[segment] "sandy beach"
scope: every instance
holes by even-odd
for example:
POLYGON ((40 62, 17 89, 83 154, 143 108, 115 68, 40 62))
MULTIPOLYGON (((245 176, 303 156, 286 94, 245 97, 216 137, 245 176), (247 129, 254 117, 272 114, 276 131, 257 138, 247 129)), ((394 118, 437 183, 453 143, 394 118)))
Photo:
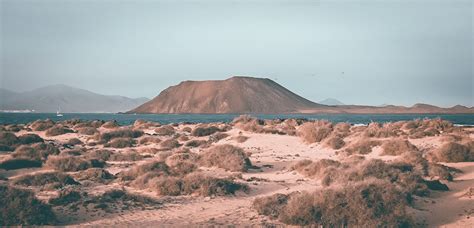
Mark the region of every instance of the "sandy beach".
POLYGON ((2 144, 11 151, 0 152, 0 184, 33 192, 34 196, 50 208, 56 219, 45 220, 44 224, 75 226, 138 226, 142 227, 163 226, 226 226, 309 225, 282 216, 284 209, 276 217, 267 213, 256 203, 256 199, 281 194, 291 197, 298 192, 326 191, 330 189, 345 188, 348 183, 372 183, 373 179, 386 180, 385 176, 365 172, 375 160, 390 168, 402 160, 410 169, 410 175, 418 175, 417 190, 407 190, 396 179, 388 182, 405 194, 409 194, 411 201, 403 206, 403 215, 410 219, 412 225, 422 227, 474 227, 474 174, 473 149, 474 127, 457 127, 440 120, 406 121, 382 125, 373 123, 368 126, 352 126, 344 123, 334 124, 321 121, 311 122, 291 120, 281 121, 261 121, 248 117, 240 117, 232 123, 190 124, 185 123, 166 125, 144 121, 137 121, 132 126, 118 126, 112 122, 66 121, 55 123, 40 120, 26 125, 2 126, 2 144), (59 150, 39 159, 41 167, 8 166, 8 161, 21 159, 34 160, 41 147, 34 145, 43 143, 51 145, 59 150), (458 144, 467 150, 467 161, 446 161, 442 155, 447 144, 452 144, 447 153, 454 154, 458 144), (310 166, 320 161, 337 161, 337 169, 322 172, 328 167, 310 166), (47 178, 43 181, 39 176, 45 173, 65 175, 73 179, 74 184, 65 183, 64 178, 47 178), (20 143, 5 134, 13 134, 20 141, 25 135, 35 134, 41 138, 20 143), (344 179, 355 167, 359 167, 356 173, 365 173, 356 179, 344 179), (158 164, 167 164, 166 171, 142 168, 152 163, 154 168, 158 164), (427 167, 428 173, 418 174, 418 166, 423 163, 427 167), (417 161, 410 163, 409 153, 421 155, 417 161), (118 191, 125 196, 111 197, 110 191, 118 191), (191 190, 186 190, 188 178, 195 185, 191 190), (331 184, 327 184, 328 174, 332 175, 331 184), (173 184, 179 183, 178 191, 173 184), (52 128, 62 128, 56 132, 52 128), (74 164, 81 161, 85 164, 74 164))

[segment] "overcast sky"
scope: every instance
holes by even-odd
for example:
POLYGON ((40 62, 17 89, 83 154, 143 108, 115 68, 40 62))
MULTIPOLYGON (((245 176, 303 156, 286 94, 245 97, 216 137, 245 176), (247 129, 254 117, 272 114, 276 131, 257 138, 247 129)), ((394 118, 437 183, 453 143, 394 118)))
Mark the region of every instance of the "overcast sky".
POLYGON ((474 98, 473 53, 473 4, 471 0, 433 0, 309 1, 172 1, 138 0, 131 1, 101 0, 1 0, 1 70, 0 87, 18 91, 24 91, 52 84, 65 84, 105 94, 115 94, 133 97, 154 97, 162 90, 183 80, 225 79, 233 75, 244 75, 270 78, 296 93, 316 102, 329 97, 336 98, 347 104, 367 104, 372 105, 389 104, 412 105, 419 102, 445 106, 460 104, 472 106, 474 98))

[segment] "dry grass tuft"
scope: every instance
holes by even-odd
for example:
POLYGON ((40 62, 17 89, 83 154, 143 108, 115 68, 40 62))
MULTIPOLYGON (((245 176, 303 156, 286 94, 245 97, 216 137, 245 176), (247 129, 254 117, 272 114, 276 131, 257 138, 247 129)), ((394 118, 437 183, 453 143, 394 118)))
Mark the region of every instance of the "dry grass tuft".
POLYGON ((408 204, 407 200, 403 200, 406 196, 389 183, 381 181, 368 181, 359 183, 348 185, 343 188, 328 188, 310 193, 306 192, 285 195, 279 194, 264 198, 257 198, 254 202, 253 206, 259 214, 270 216, 279 220, 284 223, 292 225, 308 226, 341 227, 407 227, 415 225, 413 221, 406 211, 408 204))
POLYGON ((165 140, 164 141, 160 143, 160 144, 162 148, 171 149, 180 147, 183 144, 181 144, 175 139, 171 139, 173 138, 165 140))
POLYGON ((380 142, 375 140, 371 140, 370 138, 364 137, 350 144, 345 150, 348 154, 368 154, 372 152, 372 148, 381 144, 380 142))
POLYGON ((114 138, 109 142, 104 145, 104 147, 121 148, 133 147, 134 146, 136 142, 134 139, 130 138, 114 138))
POLYGON ((219 128, 215 126, 200 125, 202 126, 197 126, 196 128, 192 130, 191 135, 194 136, 198 137, 207 136, 211 135, 217 132, 221 132, 222 130, 219 128))
POLYGON ((205 140, 192 140, 187 142, 186 141, 185 146, 190 147, 199 147, 207 144, 208 142, 205 140))
POLYGON ((20 144, 31 144, 35 143, 44 142, 44 140, 39 136, 35 134, 30 133, 19 136, 18 139, 20 144))
POLYGON ((37 120, 30 124, 30 128, 35 131, 44 131, 54 126, 55 123, 52 120, 48 119, 46 120, 37 120))
POLYGON ((407 140, 399 139, 391 139, 393 140, 386 141, 382 143, 382 154, 380 155, 388 155, 395 156, 400 155, 406 152, 411 152, 418 151, 417 147, 412 144, 407 140))
POLYGON ((311 122, 307 122, 303 124, 299 127, 297 131, 297 135, 302 138, 304 142, 309 143, 321 142, 324 139, 330 135, 333 129, 333 124, 325 120, 316 120, 318 121, 311 122))
POLYGON ((114 120, 112 121, 108 121, 104 123, 101 127, 108 129, 113 129, 119 127, 119 124, 114 120))
POLYGON ((474 151, 469 148, 468 146, 453 142, 450 142, 445 144, 438 149, 433 152, 433 156, 432 157, 434 161, 439 162, 470 162, 474 161, 474 151))
POLYGON ((64 126, 60 125, 56 125, 46 130, 45 135, 48 136, 48 137, 61 135, 69 133, 73 133, 73 130, 70 129, 64 126))
POLYGON ((110 173, 106 170, 101 168, 92 168, 82 171, 75 175, 75 178, 79 181, 91 181, 101 183, 107 183, 116 178, 115 177, 115 176, 110 173))
POLYGON ((327 146, 330 148, 335 149, 335 150, 340 149, 345 146, 345 142, 343 138, 339 135, 338 134, 336 135, 334 134, 332 135, 326 139, 325 144, 327 146))
POLYGON ((241 148, 227 144, 225 145, 220 145, 214 146, 208 149, 201 154, 200 163, 205 166, 210 167, 215 166, 226 170, 233 171, 246 171, 253 166, 252 165, 248 157, 245 152, 241 148))
POLYGON ((20 142, 18 138, 14 133, 8 132, 0 132, 0 144, 8 146, 13 146, 19 143, 20 142))
POLYGON ((112 153, 110 156, 109 160, 112 161, 138 161, 143 160, 144 157, 140 154, 134 150, 132 150, 122 153, 112 153))
POLYGON ((23 226, 42 225, 53 225, 57 222, 56 217, 50 206, 43 203, 34 196, 34 193, 27 190, 19 189, 10 186, 0 185, 0 203, 1 207, 0 220, 0 226, 14 226, 19 225, 23 226))
POLYGON ((164 125, 164 126, 157 128, 154 130, 157 135, 162 136, 170 136, 174 134, 175 134, 175 128, 174 130, 173 126, 169 125, 164 125))
POLYGON ((68 185, 78 185, 79 183, 75 181, 72 177, 66 174, 59 172, 47 172, 45 173, 27 174, 14 179, 12 182, 15 185, 30 187, 32 186, 41 187, 44 189, 55 189, 62 188, 68 185))
POLYGON ((136 138, 140 137, 144 134, 143 131, 139 130, 125 129, 118 129, 120 130, 109 131, 111 132, 106 132, 100 135, 100 140, 106 142, 108 142, 113 139, 118 138, 136 138))
POLYGON ((71 172, 89 169, 90 168, 100 168, 104 167, 105 163, 102 161, 94 159, 85 159, 84 157, 74 156, 49 156, 46 162, 46 166, 47 166, 56 170, 67 172, 71 172))
POLYGON ((86 135, 94 135, 99 133, 99 131, 94 127, 82 127, 80 128, 76 128, 76 129, 79 134, 86 135))
POLYGON ((0 169, 9 170, 13 170, 25 168, 37 168, 42 166, 42 162, 37 160, 27 159, 29 158, 10 158, 12 159, 7 159, 0 162, 0 169))
POLYGON ((145 137, 144 137, 139 140, 139 144, 144 145, 153 144, 157 144, 161 142, 161 139, 157 137, 149 136, 145 137))

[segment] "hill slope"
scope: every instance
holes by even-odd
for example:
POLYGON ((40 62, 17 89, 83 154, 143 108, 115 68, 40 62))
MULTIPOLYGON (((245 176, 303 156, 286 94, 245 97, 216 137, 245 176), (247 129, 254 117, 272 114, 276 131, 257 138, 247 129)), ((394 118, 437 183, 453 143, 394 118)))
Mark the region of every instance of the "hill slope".
POLYGON ((303 109, 310 109, 322 106, 295 94, 273 81, 269 79, 245 77, 234 77, 224 80, 200 81, 186 81, 182 82, 178 85, 169 87, 163 91, 156 97, 150 101, 129 112, 131 113, 286 113, 297 112, 303 109))
POLYGON ((62 112, 80 112, 85 113, 114 112, 123 112, 131 109, 147 101, 147 98, 136 98, 136 99, 120 96, 116 96, 102 95, 85 90, 63 85, 52 85, 22 93, 16 93, 3 89, 1 92, 0 96, 2 96, 0 104, 0 110, 26 110, 24 109, 34 110, 37 112, 56 112, 59 106, 62 112))

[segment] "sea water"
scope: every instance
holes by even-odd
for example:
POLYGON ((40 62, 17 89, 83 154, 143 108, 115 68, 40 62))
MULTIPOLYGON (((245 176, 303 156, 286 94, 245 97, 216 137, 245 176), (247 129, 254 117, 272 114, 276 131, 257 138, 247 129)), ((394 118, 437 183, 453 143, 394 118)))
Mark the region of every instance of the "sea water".
MULTIPOLYGON (((59 117, 54 113, 0 113, 0 124, 22 124, 31 122, 40 119, 49 119, 56 121, 72 119, 91 120, 115 120, 121 125, 127 125, 132 124, 135 120, 140 119, 157 122, 164 124, 186 122, 197 123, 220 122, 230 122, 240 114, 123 114, 101 113, 63 113, 63 116, 59 117)), ((323 119, 333 122, 347 122, 353 124, 367 124, 371 122, 392 122, 396 121, 429 118, 439 118, 450 121, 455 124, 460 125, 474 125, 474 114, 256 114, 250 115, 262 119, 274 119, 279 118, 283 119, 290 118, 323 119)))

